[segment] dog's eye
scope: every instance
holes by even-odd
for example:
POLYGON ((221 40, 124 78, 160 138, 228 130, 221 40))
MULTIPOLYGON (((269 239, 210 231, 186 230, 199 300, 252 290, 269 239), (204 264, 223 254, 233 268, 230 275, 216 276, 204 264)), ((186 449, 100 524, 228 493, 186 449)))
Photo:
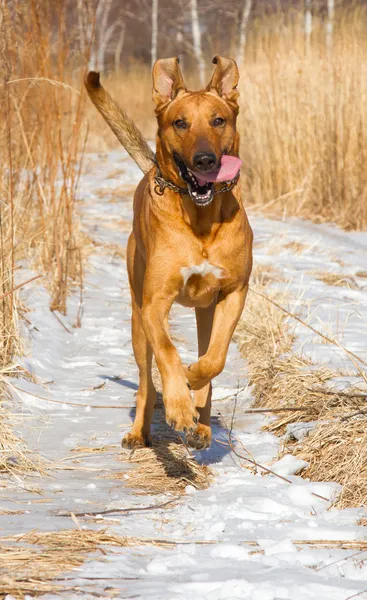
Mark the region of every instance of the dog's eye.
POLYGON ((182 119, 176 119, 178 120, 174 121, 174 127, 178 129, 186 129, 187 127, 187 126, 186 122, 182 119))
POLYGON ((220 127, 224 125, 225 123, 225 119, 221 118, 222 117, 218 117, 214 119, 213 124, 214 127, 220 127))

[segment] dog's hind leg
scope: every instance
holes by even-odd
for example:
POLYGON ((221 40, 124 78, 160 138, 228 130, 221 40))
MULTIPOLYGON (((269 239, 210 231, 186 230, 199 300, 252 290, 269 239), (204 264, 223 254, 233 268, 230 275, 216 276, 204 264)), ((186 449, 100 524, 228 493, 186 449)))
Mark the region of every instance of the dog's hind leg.
MULTIPOLYGON (((210 381, 209 383, 199 390, 194 392, 194 402, 199 414, 199 422, 194 432, 189 434, 186 439, 189 445, 194 448, 199 450, 210 446, 212 437, 210 423, 211 402, 212 390, 212 385, 210 381)), ((198 337, 198 357, 203 356, 207 351, 209 345, 213 322, 216 302, 206 308, 196 308, 197 335, 198 337)))

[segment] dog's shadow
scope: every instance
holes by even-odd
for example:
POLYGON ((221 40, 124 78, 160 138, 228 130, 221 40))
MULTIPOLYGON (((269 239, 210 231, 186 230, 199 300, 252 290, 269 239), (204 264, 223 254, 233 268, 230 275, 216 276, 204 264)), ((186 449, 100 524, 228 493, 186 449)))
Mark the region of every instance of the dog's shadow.
MULTIPOLYGON (((180 458, 170 451, 169 446, 169 442, 186 444, 184 435, 175 431, 166 423, 165 418, 163 401, 161 392, 157 392, 157 395, 153 419, 152 428, 153 445, 152 449, 157 459, 161 463, 165 470, 167 477, 177 477, 178 472, 182 477, 183 465, 179 464, 180 458)), ((231 452, 228 442, 228 432, 217 416, 211 416, 212 438, 212 443, 210 448, 199 451, 190 448, 188 449, 199 465, 209 465, 219 463, 231 452)), ((126 379, 106 375, 102 378, 134 390, 138 390, 138 384, 126 379)), ((193 479, 194 474, 186 460, 184 471, 187 469, 187 480, 193 479)), ((129 416, 133 422, 136 411, 135 407, 130 410, 129 416)))

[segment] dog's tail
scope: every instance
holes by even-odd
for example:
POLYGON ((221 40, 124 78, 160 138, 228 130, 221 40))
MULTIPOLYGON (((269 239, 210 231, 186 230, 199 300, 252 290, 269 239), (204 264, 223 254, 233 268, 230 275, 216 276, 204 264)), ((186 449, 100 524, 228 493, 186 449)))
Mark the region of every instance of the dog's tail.
POLYGON ((100 83, 99 72, 90 71, 85 81, 85 86, 92 101, 106 121, 122 145, 144 173, 149 171, 155 163, 154 154, 140 131, 128 116, 116 103, 100 83))

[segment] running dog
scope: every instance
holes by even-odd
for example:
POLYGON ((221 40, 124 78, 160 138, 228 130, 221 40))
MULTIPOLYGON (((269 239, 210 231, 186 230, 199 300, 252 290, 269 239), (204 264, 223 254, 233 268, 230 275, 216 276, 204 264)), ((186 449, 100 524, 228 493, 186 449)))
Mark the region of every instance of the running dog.
POLYGON ((132 303, 132 343, 140 377, 135 418, 131 431, 122 439, 122 445, 129 448, 151 445, 151 424, 156 397, 151 370, 153 353, 161 376, 166 420, 175 430, 185 432, 188 444, 195 449, 207 448, 211 442, 210 414, 212 389, 211 380, 223 371, 229 345, 237 323, 243 310, 252 266, 252 232, 241 200, 239 140, 236 124, 238 112, 238 69, 234 59, 216 56, 213 60, 215 67, 211 80, 205 90, 192 92, 186 89, 177 58, 159 59, 153 67, 153 96, 158 125, 155 156, 133 122, 101 86, 98 73, 90 72, 86 80, 86 87, 91 99, 123 145, 145 174, 135 191, 133 230, 128 240, 127 263, 132 303), (185 367, 169 335, 168 318, 173 302, 195 308, 198 338, 198 361, 185 367))

